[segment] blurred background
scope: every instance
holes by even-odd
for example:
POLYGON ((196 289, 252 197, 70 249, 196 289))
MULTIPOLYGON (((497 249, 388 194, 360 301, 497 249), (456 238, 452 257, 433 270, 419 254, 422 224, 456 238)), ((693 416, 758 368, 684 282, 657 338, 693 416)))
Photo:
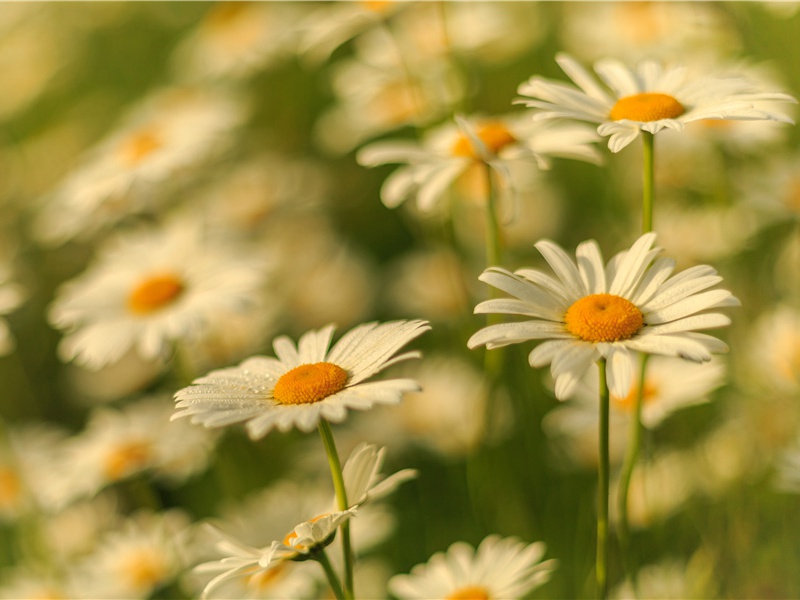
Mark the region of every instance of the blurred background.
MULTIPOLYGON (((170 422, 173 393, 204 373, 271 350, 271 339, 335 323, 338 334, 370 320, 427 318, 434 328, 414 344, 425 356, 392 371, 418 379, 425 390, 400 404, 353 415, 333 429, 343 456, 360 440, 387 446, 387 471, 414 467, 420 474, 383 502, 380 524, 364 542, 363 597, 385 597, 385 581, 461 539, 475 545, 491 532, 544 543, 560 567, 531 598, 582 598, 594 595, 596 420, 592 397, 557 402, 547 371, 528 368, 526 344, 504 349, 499 387, 485 380, 483 351, 468 352, 465 341, 486 322, 471 309, 490 292, 476 279, 485 267, 484 190, 468 170, 447 189, 436 210, 422 212, 412 199, 393 209, 381 203, 381 186, 397 165, 364 168, 355 160, 358 150, 379 139, 420 143, 456 116, 522 114, 516 88, 534 74, 568 82, 553 58, 565 51, 588 67, 600 58, 655 59, 699 73, 730 73, 756 80, 766 90, 800 94, 800 16, 796 2, 764 2, 213 2, 71 3, 0 4, 0 265, 0 415, 0 597, 197 597, 203 585, 189 569, 214 553, 197 526, 207 518, 231 524, 256 510, 245 499, 292 482, 306 482, 295 495, 330 485, 317 437, 275 432, 254 443, 236 426, 212 433, 182 420, 170 422), (110 311, 104 287, 79 301, 74 297, 100 267, 110 280, 139 264, 130 246, 136 235, 152 240, 140 260, 183 253, 220 265, 221 287, 248 266, 247 302, 153 353, 132 345, 92 358, 80 349, 78 313, 110 311), (199 243, 166 241, 183 229, 201 231, 199 243)), ((695 377, 664 364, 666 383, 695 378, 653 411, 631 490, 632 543, 642 596, 657 598, 799 598, 800 386, 800 135, 794 126, 771 122, 716 121, 657 135, 655 228, 659 245, 683 267, 711 263, 742 303, 722 336, 732 350, 695 377)), ((514 210, 502 210, 505 269, 544 266, 532 244, 546 236, 571 252, 581 240, 595 238, 608 258, 637 239, 640 219, 641 151, 638 143, 612 155, 602 139, 596 144, 602 165, 554 157, 549 170, 527 163, 514 210)), ((625 444, 627 414, 621 401, 612 420, 612 454, 617 468, 625 444)), ((616 597, 628 597, 618 547, 613 543, 609 578, 616 597)), ((325 597, 316 583, 293 597, 325 597)), ((117 344, 113 326, 96 343, 117 344)), ((250 590, 251 597, 276 597, 267 590, 250 590)))

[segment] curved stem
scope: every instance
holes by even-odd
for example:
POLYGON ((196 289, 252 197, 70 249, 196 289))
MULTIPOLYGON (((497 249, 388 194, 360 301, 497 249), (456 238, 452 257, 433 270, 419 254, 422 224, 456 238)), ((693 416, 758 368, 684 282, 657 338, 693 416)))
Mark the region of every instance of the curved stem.
POLYGON ((643 146, 643 191, 642 214, 642 234, 653 231, 654 180, 654 142, 655 138, 654 134, 647 132, 642 132, 643 146))
MULTIPOLYGON (((349 508, 342 470, 330 424, 322 418, 318 427, 326 453, 332 477, 339 510, 344 511, 349 508)), ((353 555, 351 543, 349 521, 345 521, 341 526, 343 552, 345 569, 344 599, 354 599, 353 555)))
POLYGON ((597 593, 598 598, 603 600, 607 597, 608 587, 607 574, 608 552, 609 473, 609 392, 606 377, 606 358, 601 358, 598 363, 600 377, 599 396, 599 448, 597 542, 596 565, 597 593))
POLYGON ((322 566, 332 590, 336 600, 345 600, 346 597, 340 581, 336 574, 330 561, 324 549, 321 549, 316 555, 314 559, 322 566))

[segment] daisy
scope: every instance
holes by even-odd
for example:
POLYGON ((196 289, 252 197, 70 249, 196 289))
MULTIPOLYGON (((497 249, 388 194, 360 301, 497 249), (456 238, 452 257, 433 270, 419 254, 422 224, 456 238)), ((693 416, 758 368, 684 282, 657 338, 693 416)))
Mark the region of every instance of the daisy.
POLYGON ((464 599, 472 598, 499 599, 521 598, 547 581, 557 564, 553 559, 542 562, 546 546, 540 541, 528 545, 514 538, 502 538, 497 535, 490 535, 482 541, 477 550, 465 542, 457 542, 450 546, 446 553, 441 552, 433 555, 427 563, 414 566, 409 575, 396 575, 389 582, 389 591, 400 600, 426 599, 435 598, 464 599))
POLYGON ((60 244, 73 239, 85 239, 132 214, 141 214, 162 201, 166 193, 221 153, 232 140, 231 133, 245 118, 246 112, 241 99, 227 93, 203 91, 187 88, 168 88, 154 93, 140 101, 122 120, 121 124, 85 154, 72 172, 47 196, 34 224, 34 235, 45 244, 60 244))
POLYGON ((720 313, 704 313, 708 309, 739 305, 739 301, 726 290, 706 290, 722 280, 713 268, 704 265, 691 268, 670 277, 676 263, 671 258, 657 257, 661 249, 653 247, 655 233, 640 236, 629 250, 619 253, 606 266, 596 241, 580 243, 576 252, 577 262, 573 262, 564 250, 547 239, 535 244, 558 278, 533 269, 522 269, 512 273, 496 266, 485 270, 479 279, 512 295, 515 299, 491 299, 477 305, 474 312, 524 315, 533 319, 521 322, 491 325, 475 333, 468 342, 470 349, 483 345, 490 349, 529 340, 547 339, 529 354, 529 364, 535 368, 550 364, 557 398, 564 399, 570 396, 581 378, 592 363, 602 358, 607 359, 609 392, 621 398, 628 396, 634 375, 629 351, 675 356, 697 362, 711 360, 711 353, 726 352, 728 347, 716 338, 695 330, 727 326, 731 319, 720 313))
POLYGON ((560 53, 555 60, 579 88, 536 76, 521 85, 517 91, 525 97, 519 102, 540 110, 535 119, 567 118, 599 124, 597 131, 601 135, 610 137, 608 145, 612 152, 620 151, 644 131, 654 134, 664 129, 682 130, 686 123, 707 119, 772 120, 793 123, 786 115, 764 109, 763 101, 797 102, 791 95, 775 92, 764 92, 750 80, 737 76, 691 78, 685 68, 667 67, 652 61, 641 61, 633 70, 617 60, 608 59, 595 62, 594 69, 605 85, 601 85, 574 58, 560 53))
MULTIPOLYGON (((449 187, 472 168, 488 164, 507 180, 510 162, 519 160, 535 164, 540 168, 550 168, 550 157, 557 156, 597 162, 598 158, 595 150, 590 144, 596 140, 594 133, 582 126, 533 123, 526 111, 493 117, 456 118, 456 122, 439 127, 428 133, 421 144, 413 142, 376 142, 361 149, 356 157, 360 164, 371 167, 389 163, 403 163, 407 165, 399 168, 386 179, 381 190, 381 198, 386 207, 393 208, 414 197, 419 208, 423 212, 431 211, 440 203, 449 187)), ((507 181, 507 187, 516 188, 514 181, 507 181)))
POLYGON ((67 332, 59 346, 59 354, 64 361, 74 360, 85 367, 97 369, 119 360, 132 348, 145 360, 165 359, 176 342, 188 343, 201 338, 213 323, 224 321, 226 315, 243 310, 257 302, 263 280, 263 264, 230 241, 211 237, 201 224, 192 219, 176 220, 161 228, 122 233, 102 246, 94 263, 81 275, 61 286, 49 312, 50 323, 67 332))
POLYGON ((305 333, 296 345, 286 336, 279 337, 272 343, 277 358, 258 356, 249 358, 238 366, 213 371, 175 394, 177 411, 172 418, 189 416, 193 422, 209 427, 218 427, 245 421, 251 439, 261 438, 274 428, 285 432, 294 427, 306 432, 313 430, 321 420, 340 422, 345 419, 348 409, 364 410, 378 404, 397 404, 405 392, 418 391, 418 385, 412 379, 395 379, 373 382, 364 381, 394 363, 420 356, 418 352, 395 353, 405 344, 431 328, 425 321, 415 320, 362 324, 351 330, 329 349, 334 330, 332 325, 305 333))

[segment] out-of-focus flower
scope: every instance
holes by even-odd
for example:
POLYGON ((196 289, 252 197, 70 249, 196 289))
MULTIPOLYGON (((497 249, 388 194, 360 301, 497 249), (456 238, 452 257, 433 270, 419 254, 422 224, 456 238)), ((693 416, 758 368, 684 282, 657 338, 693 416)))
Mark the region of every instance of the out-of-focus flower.
POLYGON ((543 542, 536 542, 528 545, 514 538, 502 538, 496 535, 490 535, 482 541, 477 550, 465 542, 456 542, 445 552, 436 553, 426 563, 415 566, 408 575, 396 575, 388 582, 391 594, 402 600, 421 600, 433 598, 521 598, 548 581, 557 564, 555 560, 542 561, 545 550, 543 542))
POLYGON ((7 322, 2 316, 12 312, 22 304, 26 295, 21 285, 12 280, 11 265, 4 260, 6 257, 0 258, 0 357, 10 353, 16 348, 16 342, 7 322))
POLYGON ((315 127, 315 138, 327 152, 342 154, 351 150, 367 140, 405 126, 424 127, 452 113, 452 107, 464 92, 460 72, 452 62, 441 58, 410 64, 398 49, 394 40, 386 32, 368 39, 369 45, 359 46, 355 55, 351 58, 341 60, 331 67, 332 88, 336 98, 335 104, 320 115, 315 127))
POLYGON ((0 596, 3 600, 40 599, 80 598, 79 590, 73 589, 71 582, 49 570, 23 566, 4 570, 3 576, 0 582, 0 596))
POLYGON ((64 506, 79 498, 89 497, 109 485, 146 473, 155 478, 178 483, 205 467, 214 446, 216 436, 185 422, 171 424, 170 419, 173 407, 168 399, 163 397, 146 397, 121 409, 101 407, 94 410, 84 430, 62 444, 60 456, 56 458, 51 480, 44 490, 55 506, 64 506))
POLYGON ((175 579, 181 569, 183 551, 181 539, 189 524, 187 517, 182 511, 174 510, 162 513, 140 512, 132 516, 117 529, 108 533, 100 542, 95 550, 84 558, 73 570, 71 579, 82 598, 134 599, 148 599, 154 591, 175 579))
POLYGON ((264 263, 229 241, 214 237, 195 220, 177 220, 164 227, 121 234, 100 248, 95 263, 80 276, 62 286, 49 311, 50 323, 67 332, 59 346, 60 357, 66 361, 73 360, 90 368, 98 368, 117 361, 133 347, 146 360, 168 357, 174 343, 189 344, 202 337, 212 323, 224 321, 227 315, 256 304, 264 281, 264 263))
POLYGON ((716 588, 719 578, 715 575, 712 559, 704 552, 698 551, 687 561, 676 558, 668 558, 654 564, 645 565, 637 571, 636 590, 632 589, 630 582, 626 581, 611 591, 610 597, 617 600, 632 600, 643 597, 654 600, 668 600, 679 598, 686 600, 700 600, 717 597, 716 588))
POLYGON ((132 109, 119 126, 87 153, 78 165, 45 200, 34 224, 34 234, 40 241, 50 244, 59 244, 74 238, 85 239, 130 215, 141 213, 153 208, 188 175, 220 154, 230 142, 232 131, 246 118, 242 100, 227 93, 204 91, 186 88, 170 88, 152 93, 132 109))
POLYGON ((772 224, 780 222, 800 222, 800 176, 797 171, 800 166, 800 153, 781 153, 771 157, 757 168, 751 168, 745 171, 746 176, 737 179, 739 202, 743 205, 758 212, 766 224, 772 224))
POLYGON ((302 14, 296 3, 273 2, 220 2, 212 5, 198 26, 179 43, 173 56, 173 70, 178 80, 199 80, 207 78, 243 78, 283 60, 293 53, 298 33, 297 26, 302 14))
POLYGON ((748 346, 752 350, 749 354, 748 383, 757 389, 797 397, 800 392, 800 309, 786 304, 781 304, 763 314, 754 325, 748 346))
POLYGON ((615 1, 591 3, 582 6, 565 3, 560 37, 565 48, 586 60, 595 60, 607 56, 623 56, 636 60, 649 58, 690 60, 703 62, 736 50, 740 42, 732 19, 716 5, 690 2, 667 3, 663 2, 637 2, 615 1))
MULTIPOLYGON (((371 167, 389 163, 408 163, 389 176, 381 188, 381 199, 386 206, 393 208, 414 197, 421 211, 431 211, 439 204, 454 181, 471 169, 489 165, 498 173, 507 191, 513 191, 517 186, 510 179, 509 162, 519 160, 534 164, 541 168, 548 168, 552 157, 563 157, 596 162, 598 158, 595 148, 591 145, 596 139, 595 133, 583 126, 542 124, 534 122, 526 111, 489 118, 473 117, 437 128, 430 132, 422 143, 381 141, 368 145, 358 152, 357 159, 360 164, 371 167)), ((484 181, 485 190, 488 194, 489 182, 484 181)))
MULTIPOLYGON (((724 382, 725 365, 719 361, 697 364, 670 357, 652 356, 647 364, 642 402, 641 421, 644 427, 654 429, 673 413, 683 408, 708 402, 710 393, 724 382)), ((558 406, 548 413, 542 423, 543 428, 559 447, 576 462, 593 467, 597 465, 598 437, 598 371, 593 367, 576 389, 575 398, 567 403, 558 406)), ((639 388, 636 383, 626 397, 610 396, 610 450, 612 461, 621 461, 626 445, 628 426, 639 388)))
POLYGON ((419 356, 418 352, 407 352, 396 355, 400 348, 430 328, 426 322, 417 320, 362 324, 351 330, 329 349, 334 330, 333 325, 305 333, 296 345, 286 336, 275 338, 273 346, 277 358, 261 356, 251 357, 236 367, 216 370, 176 393, 176 412, 173 418, 188 416, 192 422, 209 427, 220 427, 244 421, 251 439, 261 438, 274 428, 285 432, 295 427, 307 433, 316 427, 321 419, 337 423, 345 419, 348 409, 366 410, 377 404, 397 404, 404 393, 418 390, 418 384, 412 379, 394 379, 370 382, 365 381, 392 364, 419 356))
POLYGON ((605 85, 601 84, 573 58, 560 53, 555 59, 577 87, 536 76, 521 85, 518 90, 524 98, 519 102, 537 109, 536 119, 566 118, 598 124, 598 134, 609 137, 608 147, 613 152, 618 152, 639 136, 643 131, 655 134, 665 129, 682 130, 686 123, 707 119, 773 120, 791 123, 791 119, 783 113, 768 111, 765 103, 772 101, 797 102, 792 96, 784 93, 763 91, 759 85, 741 76, 694 76, 685 68, 665 67, 655 61, 642 61, 633 70, 618 60, 606 59, 595 62, 594 69, 605 85))
POLYGON ((722 280, 714 269, 705 265, 692 268, 670 277, 676 263, 671 258, 656 258, 662 249, 653 247, 655 234, 649 233, 640 237, 629 250, 619 253, 606 266, 596 241, 583 242, 577 247, 575 262, 559 246, 548 240, 535 244, 558 278, 533 269, 521 269, 513 273, 498 267, 486 269, 479 279, 512 295, 514 299, 490 299, 477 305, 474 312, 524 315, 533 319, 521 322, 490 325, 475 333, 468 342, 470 349, 483 345, 490 349, 530 340, 546 340, 530 352, 529 361, 534 368, 550 364, 555 383, 555 396, 560 399, 568 398, 593 362, 605 357, 608 364, 608 383, 611 394, 625 398, 634 380, 630 351, 673 356, 698 362, 710 360, 712 352, 724 352, 728 347, 717 338, 696 331, 728 325, 731 320, 723 314, 703 312, 710 309, 739 305, 738 300, 727 290, 707 290, 722 280))

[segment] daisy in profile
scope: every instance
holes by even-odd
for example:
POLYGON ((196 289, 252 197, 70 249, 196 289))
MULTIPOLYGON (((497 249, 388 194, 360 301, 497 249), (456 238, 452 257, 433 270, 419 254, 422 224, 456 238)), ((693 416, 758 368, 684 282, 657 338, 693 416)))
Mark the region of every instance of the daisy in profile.
POLYGON ((224 320, 226 315, 244 310, 258 301, 264 278, 264 266, 240 247, 210 235, 200 223, 192 219, 177 219, 163 227, 123 233, 100 248, 98 258, 84 273, 61 287, 49 311, 50 323, 67 333, 58 346, 60 357, 65 361, 74 360, 83 366, 98 369, 121 359, 132 348, 145 360, 163 359, 168 356, 176 342, 188 343, 201 338, 211 325, 224 320))
POLYGON ((572 57, 562 53, 556 57, 556 61, 577 87, 535 76, 519 86, 518 91, 523 97, 521 103, 539 110, 534 119, 566 118, 598 124, 598 134, 609 137, 608 147, 613 152, 621 151, 644 131, 654 134, 665 129, 682 130, 686 123, 708 119, 769 120, 792 123, 787 115, 767 110, 763 103, 773 101, 797 102, 791 95, 778 92, 766 92, 753 82, 740 76, 716 76, 694 77, 686 68, 666 67, 654 61, 642 61, 634 69, 613 58, 595 62, 594 70, 603 82, 599 82, 572 57))
POLYGON ((287 337, 281 336, 274 340, 273 345, 276 357, 255 356, 244 361, 239 366, 215 370, 175 394, 177 411, 172 418, 187 416, 194 422, 209 427, 219 427, 244 422, 251 439, 259 439, 274 429, 285 431, 295 428, 308 432, 316 428, 321 421, 340 422, 345 419, 348 409, 367 409, 377 404, 397 404, 405 392, 418 391, 418 384, 412 379, 394 379, 370 382, 366 380, 392 364, 419 356, 415 351, 396 354, 400 348, 429 329, 427 322, 415 320, 362 324, 349 331, 329 349, 334 330, 332 325, 305 333, 296 345, 287 337))
POLYGON ((464 599, 502 599, 521 598, 548 581, 557 564, 555 560, 542 561, 545 550, 543 542, 536 542, 528 545, 514 538, 502 538, 497 535, 490 535, 482 541, 477 550, 465 542, 457 542, 451 545, 447 551, 434 554, 427 563, 414 566, 409 575, 396 575, 389 582, 389 591, 400 600, 421 600, 433 598, 464 599))
POLYGON ((393 208, 414 197, 419 209, 427 213, 439 205, 454 182, 473 168, 489 165, 502 176, 508 188, 518 187, 509 170, 512 162, 523 161, 528 169, 531 162, 542 168, 549 168, 551 157, 563 157, 595 162, 599 160, 592 143, 597 139, 592 131, 580 125, 557 125, 532 122, 527 111, 492 117, 458 117, 455 122, 441 126, 429 132, 421 144, 415 142, 381 141, 366 146, 357 153, 357 162, 368 167, 391 163, 404 164, 388 177, 381 188, 381 198, 386 207, 393 208))
POLYGON ((730 323, 729 316, 706 310, 739 305, 738 300, 727 290, 708 290, 722 280, 714 269, 705 265, 693 267, 673 276, 674 260, 658 256, 661 248, 653 248, 655 233, 641 235, 629 250, 618 254, 606 265, 596 242, 589 241, 579 244, 574 262, 560 246, 544 239, 535 245, 556 274, 556 278, 535 269, 521 269, 513 273, 498 267, 490 267, 479 277, 482 281, 512 295, 513 299, 490 299, 477 305, 474 312, 524 315, 530 320, 487 326, 476 333, 467 341, 470 348, 485 346, 490 349, 530 340, 545 340, 529 353, 529 363, 533 368, 550 364, 557 398, 564 399, 572 395, 578 383, 592 364, 602 358, 607 361, 609 391, 613 395, 624 399, 629 394, 634 376, 630 351, 675 356, 697 362, 709 361, 712 353, 728 351, 721 340, 696 330, 723 327, 730 323))

